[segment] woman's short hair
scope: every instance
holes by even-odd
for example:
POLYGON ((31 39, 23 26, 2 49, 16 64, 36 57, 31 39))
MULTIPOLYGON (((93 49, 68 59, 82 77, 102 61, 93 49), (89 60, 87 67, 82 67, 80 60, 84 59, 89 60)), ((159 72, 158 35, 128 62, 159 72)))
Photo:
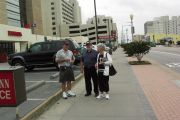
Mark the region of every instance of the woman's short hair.
POLYGON ((102 43, 100 43, 96 46, 99 48, 103 48, 105 51, 106 45, 102 43))

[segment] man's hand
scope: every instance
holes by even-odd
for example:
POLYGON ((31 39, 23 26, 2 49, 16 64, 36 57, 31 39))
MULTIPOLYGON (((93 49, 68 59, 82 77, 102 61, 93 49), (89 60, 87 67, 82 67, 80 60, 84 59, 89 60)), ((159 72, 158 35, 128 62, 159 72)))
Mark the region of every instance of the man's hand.
POLYGON ((64 59, 65 62, 71 62, 71 60, 69 59, 64 59))
POLYGON ((99 62, 99 64, 104 64, 104 62, 99 62))

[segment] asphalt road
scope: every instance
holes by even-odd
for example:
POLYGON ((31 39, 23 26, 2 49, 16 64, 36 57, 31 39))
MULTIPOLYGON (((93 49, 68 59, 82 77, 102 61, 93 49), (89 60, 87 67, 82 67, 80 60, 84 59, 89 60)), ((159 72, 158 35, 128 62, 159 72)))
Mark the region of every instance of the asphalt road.
POLYGON ((149 55, 146 56, 156 61, 172 70, 178 73, 180 73, 180 47, 164 47, 160 46, 162 47, 158 47, 152 48, 152 49, 149 55))
MULTIPOLYGON (((25 77, 26 87, 30 86, 38 82, 43 80, 46 81, 46 84, 34 90, 27 94, 27 101, 20 105, 19 107, 20 117, 24 116, 26 114, 31 111, 31 110, 39 105, 55 93, 60 89, 60 85, 58 82, 58 77, 54 79, 50 79, 50 76, 57 73, 58 71, 54 68, 38 68, 30 72, 25 72, 25 77)), ((16 108, 5 107, 1 107, 0 110, 0 120, 16 120, 16 108)), ((78 68, 79 67, 75 67, 74 70, 75 76, 77 76, 80 72, 78 68)))

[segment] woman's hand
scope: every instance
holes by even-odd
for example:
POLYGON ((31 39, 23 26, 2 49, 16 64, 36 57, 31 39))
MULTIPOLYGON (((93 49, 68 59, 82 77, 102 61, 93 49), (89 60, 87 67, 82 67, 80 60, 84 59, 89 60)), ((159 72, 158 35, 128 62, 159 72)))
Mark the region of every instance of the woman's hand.
POLYGON ((98 64, 96 62, 95 66, 96 70, 98 68, 98 64))

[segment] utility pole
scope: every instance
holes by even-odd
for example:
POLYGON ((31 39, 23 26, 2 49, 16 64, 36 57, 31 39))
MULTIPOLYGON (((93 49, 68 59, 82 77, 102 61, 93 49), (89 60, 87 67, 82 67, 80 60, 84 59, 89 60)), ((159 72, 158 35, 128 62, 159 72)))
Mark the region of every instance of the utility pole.
POLYGON ((96 32, 96 40, 97 38, 96 44, 100 43, 99 42, 98 38, 99 40, 98 33, 98 24, 97 15, 96 4, 96 0, 94 0, 94 4, 95 16, 95 20, 96 32))
POLYGON ((128 33, 128 29, 126 29, 126 35, 127 43, 129 43, 128 33))

